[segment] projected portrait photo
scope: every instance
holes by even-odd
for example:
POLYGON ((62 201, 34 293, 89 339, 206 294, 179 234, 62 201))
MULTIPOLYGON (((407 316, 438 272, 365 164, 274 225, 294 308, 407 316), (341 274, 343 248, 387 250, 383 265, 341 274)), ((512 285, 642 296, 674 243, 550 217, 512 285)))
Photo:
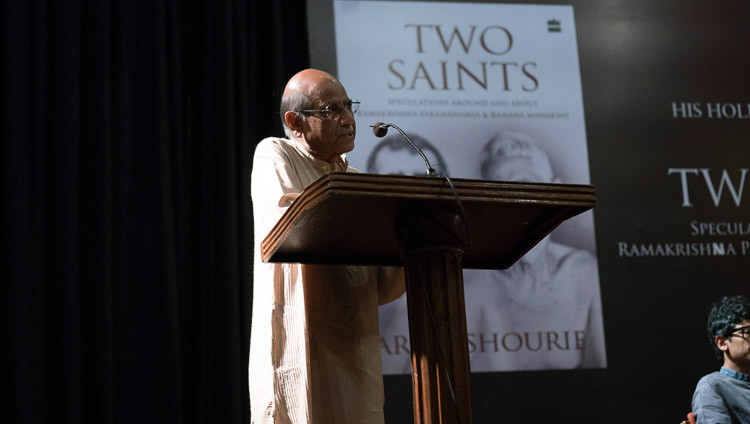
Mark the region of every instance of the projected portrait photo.
MULTIPOLYGON (((464 284, 471 365, 472 371, 509 371, 606 367, 606 359, 597 262, 594 253, 566 242, 566 237, 553 231, 507 270, 464 270, 464 284)), ((532 136, 516 131, 502 131, 485 143, 478 155, 476 162, 481 179, 500 181, 559 183, 546 152, 532 136)), ((384 367, 389 373, 410 373, 409 338, 406 294, 399 299, 380 308, 381 347, 384 367)), ((421 157, 409 158, 411 148, 402 140, 393 139, 407 146, 399 159, 390 154, 387 168, 368 167, 368 172, 379 172, 383 169, 395 174, 424 173, 421 157)), ((379 145, 370 157, 370 163, 377 161, 379 145)))
MULTIPOLYGON (((507 270, 464 270, 464 277, 471 362, 473 370, 534 370, 541 369, 596 368, 606 366, 597 262, 592 252, 565 244, 562 240, 553 241, 549 234, 507 270)), ((497 135, 486 144, 480 154, 480 172, 483 179, 505 181, 558 183, 547 155, 534 139, 523 133, 506 131, 497 135)))

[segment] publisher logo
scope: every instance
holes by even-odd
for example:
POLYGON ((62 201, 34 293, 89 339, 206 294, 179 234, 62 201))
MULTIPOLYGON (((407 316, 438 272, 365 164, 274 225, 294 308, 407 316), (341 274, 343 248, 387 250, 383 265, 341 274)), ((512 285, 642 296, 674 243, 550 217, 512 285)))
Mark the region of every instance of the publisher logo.
POLYGON ((560 33, 561 31, 561 22, 555 19, 552 19, 547 21, 547 26, 548 32, 553 33, 560 33))

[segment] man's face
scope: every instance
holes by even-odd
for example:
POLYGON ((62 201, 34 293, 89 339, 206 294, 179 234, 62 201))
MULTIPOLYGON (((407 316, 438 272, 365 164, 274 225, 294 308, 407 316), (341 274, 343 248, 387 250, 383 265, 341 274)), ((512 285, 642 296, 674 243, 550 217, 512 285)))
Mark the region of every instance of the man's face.
MULTIPOLYGON (((489 176, 491 180, 521 182, 552 182, 553 178, 551 168, 547 165, 546 161, 533 161, 530 156, 522 155, 508 156, 503 157, 496 163, 489 176)), ((519 264, 525 265, 539 263, 545 259, 547 250, 550 240, 549 235, 538 243, 519 260, 519 264)))
MULTIPOLYGON (((351 151, 354 147, 354 141, 356 133, 356 125, 353 113, 345 108, 337 119, 329 119, 322 113, 307 113, 306 119, 302 121, 300 129, 303 141, 306 145, 307 150, 315 157, 328 162, 334 157, 351 151)), ((313 100, 312 110, 321 110, 332 104, 344 105, 349 99, 345 90, 342 85, 329 79, 324 79, 316 84, 311 90, 310 96, 313 100)))
MULTIPOLYGON (((724 366, 728 368, 748 374, 750 374, 750 336, 743 338, 741 332, 736 332, 724 340, 718 341, 720 349, 724 350, 725 356, 724 366)), ((735 325, 735 328, 750 326, 750 319, 746 319, 735 325)))

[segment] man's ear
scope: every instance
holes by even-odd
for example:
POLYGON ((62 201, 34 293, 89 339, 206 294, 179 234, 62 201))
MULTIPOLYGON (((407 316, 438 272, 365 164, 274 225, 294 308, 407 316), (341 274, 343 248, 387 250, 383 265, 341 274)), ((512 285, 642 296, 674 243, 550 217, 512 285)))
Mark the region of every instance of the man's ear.
POLYGON ((729 342, 727 337, 725 336, 716 336, 714 340, 717 346, 721 351, 725 352, 728 350, 729 346, 729 342))
POLYGON ((301 119, 299 115, 295 112, 291 111, 287 111, 284 116, 285 121, 288 127, 295 136, 301 136, 301 119))

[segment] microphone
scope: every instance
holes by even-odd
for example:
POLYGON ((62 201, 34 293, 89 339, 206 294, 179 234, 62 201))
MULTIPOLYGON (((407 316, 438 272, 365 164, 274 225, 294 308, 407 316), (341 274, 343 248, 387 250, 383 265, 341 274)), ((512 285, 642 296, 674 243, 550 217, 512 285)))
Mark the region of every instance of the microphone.
POLYGON ((373 128, 373 133, 376 137, 380 138, 384 137, 387 133, 387 125, 381 122, 378 122, 370 126, 373 128))
MULTIPOLYGON (((382 122, 376 122, 375 124, 371 125, 373 133, 376 137, 381 138, 386 135, 389 127, 394 127, 419 154, 424 161, 427 167, 426 175, 432 177, 440 177, 435 170, 430 164, 428 159, 422 151, 407 135, 403 130, 394 124, 390 123, 386 124, 382 122)), ((471 234, 466 216, 465 210, 458 193, 455 187, 449 177, 446 175, 442 178, 445 178, 449 184, 453 192, 462 217, 462 220, 466 231, 467 241, 459 240, 467 247, 472 245, 471 234)))
POLYGON ((434 168, 430 165, 429 161, 425 155, 422 151, 407 135, 403 130, 394 124, 390 123, 386 124, 382 122, 377 122, 374 124, 369 126, 373 128, 373 133, 376 137, 381 138, 385 136, 388 131, 388 127, 394 127, 418 153, 424 161, 427 168, 426 173, 429 176, 438 176, 438 175, 434 168))

